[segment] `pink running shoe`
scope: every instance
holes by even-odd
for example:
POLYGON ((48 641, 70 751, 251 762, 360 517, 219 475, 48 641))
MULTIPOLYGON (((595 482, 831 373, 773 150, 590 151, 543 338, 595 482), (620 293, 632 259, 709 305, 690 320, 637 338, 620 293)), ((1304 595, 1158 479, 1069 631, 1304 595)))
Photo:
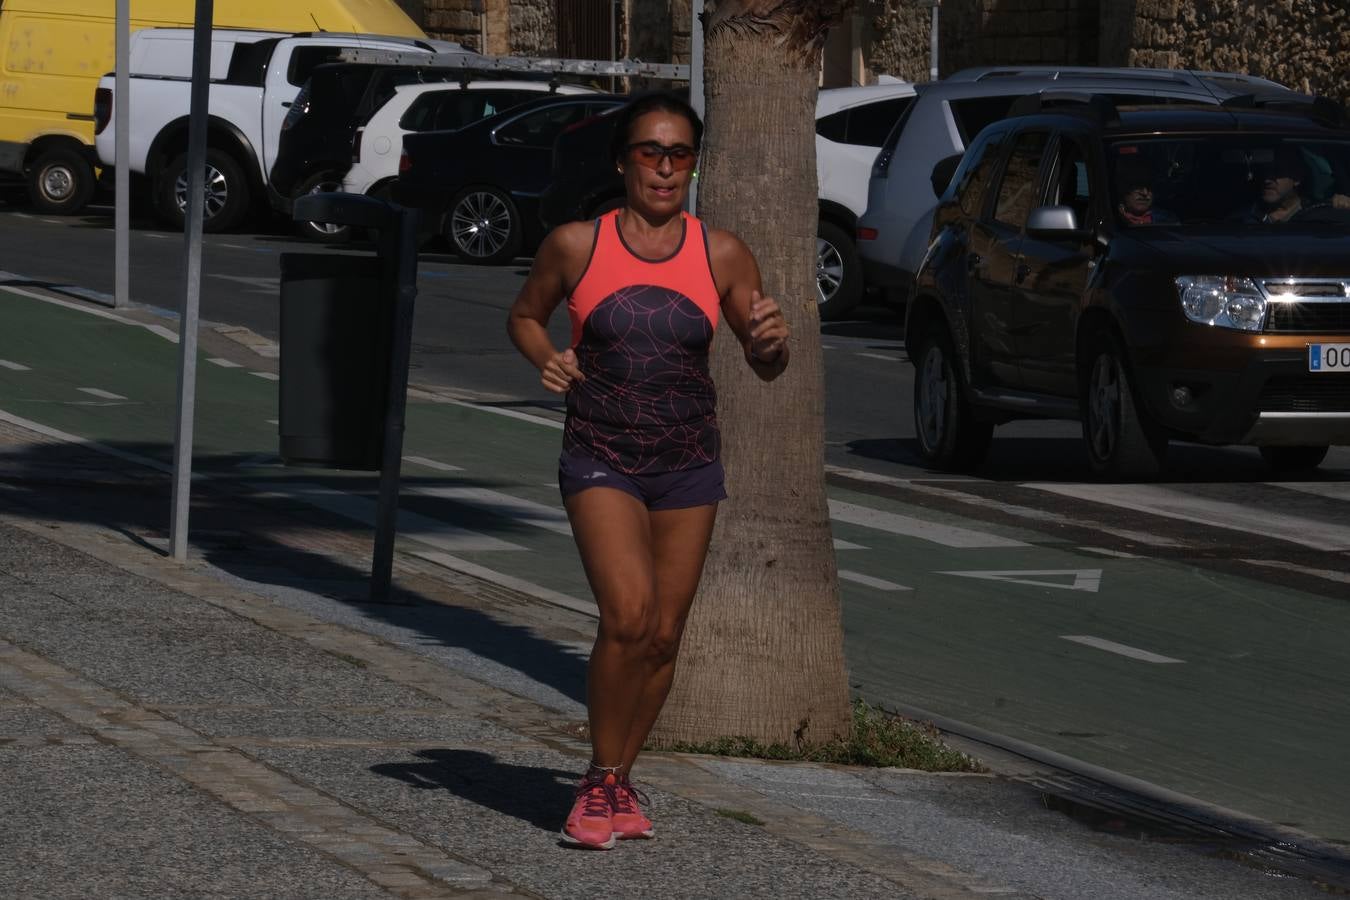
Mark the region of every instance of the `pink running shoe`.
POLYGON ((562 831, 563 841, 567 844, 585 848, 607 850, 615 846, 614 812, 617 784, 616 774, 610 772, 600 776, 596 773, 588 773, 581 781, 576 790, 576 799, 562 831))
POLYGON ((619 780, 615 787, 615 799, 613 803, 613 830, 615 837, 621 840, 650 838, 654 837, 654 827, 650 819, 644 815, 639 805, 639 801, 648 802, 646 797, 634 787, 626 776, 619 780))

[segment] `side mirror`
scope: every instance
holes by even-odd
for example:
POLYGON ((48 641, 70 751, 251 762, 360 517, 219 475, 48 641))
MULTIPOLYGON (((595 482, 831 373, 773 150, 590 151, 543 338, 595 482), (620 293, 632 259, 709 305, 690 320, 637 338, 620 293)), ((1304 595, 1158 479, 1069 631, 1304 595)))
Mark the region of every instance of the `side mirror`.
POLYGON ((949 185, 962 159, 962 154, 955 154, 940 160, 934 167, 930 176, 932 187, 936 197, 941 198, 949 185))
POLYGON ((1087 231, 1080 227, 1074 208, 1067 206, 1042 206, 1032 210, 1027 219, 1026 230, 1030 236, 1047 239, 1081 239, 1087 237, 1087 231))

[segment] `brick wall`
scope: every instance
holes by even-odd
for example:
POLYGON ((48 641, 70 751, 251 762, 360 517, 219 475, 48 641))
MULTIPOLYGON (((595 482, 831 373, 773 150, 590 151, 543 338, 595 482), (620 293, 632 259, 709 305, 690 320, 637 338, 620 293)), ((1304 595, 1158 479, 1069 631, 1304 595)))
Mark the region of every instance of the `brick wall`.
POLYGON ((1264 76, 1305 92, 1326 94, 1350 104, 1350 5, 1344 0, 1196 0, 1184 3, 1173 0, 1131 0, 1135 12, 1123 62, 1130 65, 1173 67, 1182 66, 1241 72, 1264 76))

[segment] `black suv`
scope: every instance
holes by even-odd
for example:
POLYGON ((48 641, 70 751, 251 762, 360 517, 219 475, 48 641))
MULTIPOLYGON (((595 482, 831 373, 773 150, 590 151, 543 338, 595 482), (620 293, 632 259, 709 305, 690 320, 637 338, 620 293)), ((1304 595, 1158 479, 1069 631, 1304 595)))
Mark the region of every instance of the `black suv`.
POLYGON ((1344 110, 1324 100, 1296 96, 1235 98, 1218 107, 1116 107, 1106 98, 1037 95, 1019 100, 1011 118, 988 126, 973 142, 943 194, 906 322, 909 355, 916 368, 914 409, 919 448, 931 463, 944 468, 970 468, 986 455, 994 425, 1018 418, 1080 418, 1090 464, 1101 477, 1144 478, 1160 469, 1169 439, 1256 446, 1276 469, 1313 469, 1332 445, 1350 442, 1350 131, 1344 110))

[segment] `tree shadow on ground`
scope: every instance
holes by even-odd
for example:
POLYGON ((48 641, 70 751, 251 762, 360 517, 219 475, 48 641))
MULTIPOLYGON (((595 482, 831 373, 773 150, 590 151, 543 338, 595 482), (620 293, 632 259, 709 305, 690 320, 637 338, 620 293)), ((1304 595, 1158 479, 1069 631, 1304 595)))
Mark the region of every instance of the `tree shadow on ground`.
POLYGON ((414 752, 425 762, 377 764, 370 769, 374 774, 396 779, 419 789, 447 791, 471 803, 520 820, 547 832, 556 832, 561 824, 561 816, 572 803, 578 773, 532 766, 520 766, 500 761, 489 754, 477 751, 454 749, 429 749, 414 752))

